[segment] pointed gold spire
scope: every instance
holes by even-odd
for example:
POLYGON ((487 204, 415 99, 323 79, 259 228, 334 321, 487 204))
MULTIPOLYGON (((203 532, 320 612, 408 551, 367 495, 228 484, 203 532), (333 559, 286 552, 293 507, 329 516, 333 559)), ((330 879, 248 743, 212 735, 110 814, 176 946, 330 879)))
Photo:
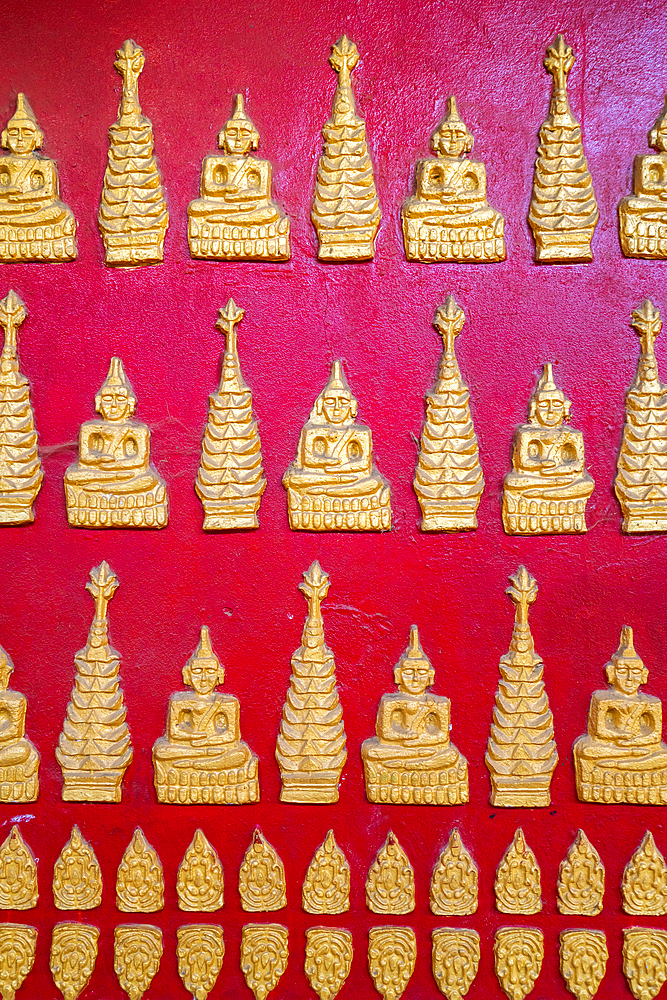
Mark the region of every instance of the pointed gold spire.
POLYGON ((116 889, 116 904, 118 909, 124 912, 143 913, 160 911, 164 906, 164 882, 162 865, 156 851, 148 842, 140 827, 137 827, 123 856, 117 872, 116 889))
POLYGON ((74 824, 70 838, 63 848, 54 867, 52 886, 55 906, 62 910, 75 910, 94 909, 102 903, 102 875, 98 860, 90 843, 83 838, 78 827, 74 824))
POLYGON ((14 823, 9 834, 0 847, 0 909, 23 910, 34 908, 38 902, 37 867, 33 853, 22 837, 19 827, 14 823))
POLYGON ((526 842, 522 829, 518 827, 512 842, 506 851, 496 873, 494 888, 497 909, 502 913, 523 914, 534 914, 542 910, 541 887, 541 873, 534 854, 526 842))
POLYGON ((621 888, 623 901, 622 908, 624 912, 632 915, 653 916, 663 916, 667 914, 667 865, 664 857, 656 845, 652 833, 647 830, 639 846, 624 869, 621 888))
POLYGON ((224 905, 224 882, 223 869, 218 854, 199 827, 184 855, 178 870, 177 885, 178 906, 180 910, 194 912, 215 912, 224 905))
POLYGON ((378 852, 369 870, 366 882, 366 905, 373 913, 390 914, 407 914, 415 909, 415 887, 414 870, 406 854, 394 833, 390 829, 383 845, 378 852))
POLYGON ((557 906, 560 913, 576 915, 595 916, 602 912, 605 886, 605 870, 599 855, 581 828, 559 867, 557 887, 557 906))
POLYGON ((285 872, 284 866, 275 849, 264 837, 259 827, 256 827, 250 844, 245 854, 244 859, 239 871, 239 893, 243 910, 250 912, 263 912, 281 910, 287 905, 285 872))
POLYGON ((350 867, 345 855, 337 843, 332 829, 329 830, 323 843, 317 849, 308 868, 302 889, 302 905, 305 912, 319 914, 338 914, 348 911, 350 906, 350 867))
POLYGON ((476 912, 478 905, 478 868, 472 857, 463 844, 458 828, 454 827, 451 832, 448 843, 441 853, 432 875, 430 887, 430 908, 434 914, 447 916, 468 915, 476 912))

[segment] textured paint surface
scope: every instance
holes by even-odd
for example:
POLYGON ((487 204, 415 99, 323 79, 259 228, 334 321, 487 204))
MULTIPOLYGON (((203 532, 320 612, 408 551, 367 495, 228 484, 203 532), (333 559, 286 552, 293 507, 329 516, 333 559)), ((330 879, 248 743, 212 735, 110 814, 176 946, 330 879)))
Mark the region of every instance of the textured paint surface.
MULTIPOLYGON (((667 88, 666 5, 538 0, 469 3, 375 0, 211 5, 200 0, 136 4, 45 1, 40 4, 6 3, 1 14, 0 118, 6 123, 19 90, 27 94, 60 172, 61 196, 78 219, 78 262, 1 266, 0 296, 13 286, 30 310, 20 336, 21 368, 29 378, 46 474, 32 526, 0 529, 0 640, 15 661, 14 687, 29 696, 28 733, 42 755, 40 800, 32 806, 0 806, 1 836, 15 817, 39 864, 40 904, 28 917, 39 929, 36 962, 20 994, 26 1000, 56 996, 48 968, 48 943, 59 916, 49 895, 53 866, 75 822, 96 851, 105 880, 102 906, 84 917, 101 927, 98 963, 82 999, 122 997, 113 969, 113 927, 127 919, 114 908, 115 870, 137 823, 159 853, 166 877, 165 909, 154 918, 164 933, 165 955, 148 997, 185 997, 176 964, 177 866, 199 825, 221 856, 227 888, 224 909, 209 918, 223 925, 227 956, 210 1000, 250 996, 238 964, 243 915, 236 887, 239 867, 257 822, 286 865, 288 908, 275 917, 290 927, 290 958, 275 999, 305 1000, 312 995, 303 971, 306 928, 318 922, 352 929, 356 956, 340 999, 376 997, 366 966, 367 930, 378 921, 364 904, 365 875, 391 826, 416 870, 416 910, 387 920, 416 928, 419 957, 405 1000, 439 997, 431 972, 430 931, 449 922, 481 934, 481 964, 469 1000, 502 996, 493 972, 493 934, 509 921, 493 909, 494 870, 520 824, 542 870, 543 912, 511 920, 544 930, 545 958, 535 1000, 568 996, 558 973, 558 933, 582 921, 556 913, 557 868, 580 826, 600 853, 608 875, 604 913, 585 925, 606 930, 610 957, 600 999, 630 997, 621 972, 621 875, 647 827, 667 853, 666 809, 576 803, 570 746, 585 729, 589 700, 625 623, 634 626, 636 648, 650 670, 648 690, 667 702, 666 538, 623 537, 612 485, 624 417, 623 396, 635 372, 639 341, 629 326, 630 312, 646 295, 667 311, 667 264, 623 259, 618 242, 616 204, 630 190, 633 155, 642 152, 667 88), (301 428, 335 358, 341 356, 363 420, 372 426, 378 469, 392 482, 393 530, 384 536, 290 533, 281 478, 294 454, 301 428), (150 748, 164 729, 167 702, 205 622, 226 671, 225 689, 240 697, 242 736, 260 759, 261 803, 242 807, 175 807, 155 803, 150 748), (470 804, 460 807, 382 807, 365 802, 360 752, 414 621, 436 672, 434 692, 452 697, 452 739, 470 764, 470 804), (77 531, 66 524, 62 478, 113 353, 121 356, 138 398, 137 417, 152 427, 152 460, 170 488, 171 518, 165 531, 77 531), (94 606, 83 584, 105 558, 121 582, 110 609, 110 639, 122 656, 121 676, 134 750, 121 805, 62 804, 54 751, 74 677, 73 653, 84 645, 94 606), (507 262, 485 266, 407 264, 398 222, 416 158, 427 154, 430 133, 444 114, 449 92, 477 140, 473 156, 487 163, 489 201, 506 217, 507 262), (186 244, 186 208, 238 91, 262 137, 258 153, 274 164, 274 196, 291 217, 293 258, 283 265, 192 262, 186 244), (560 760, 551 785, 552 807, 540 811, 491 809, 484 759, 501 654, 507 651, 514 615, 503 588, 523 561, 541 588, 530 619, 553 713, 560 760), (501 531, 500 496, 512 441, 543 361, 554 361, 557 380, 573 401, 572 423, 584 431, 588 466, 596 482, 585 537, 509 538, 501 531), (316 557, 332 580, 324 615, 327 642, 334 652, 349 752, 338 805, 312 807, 278 803, 280 784, 274 749, 294 650, 299 646, 306 605, 296 585, 316 557), (422 537, 412 481, 425 392, 435 377, 441 346, 430 319, 450 291, 467 314, 457 353, 470 390, 485 479, 477 533, 422 537), (139 97, 152 125, 171 219, 163 265, 124 272, 105 268, 96 218, 107 153, 107 130, 116 118, 120 87, 113 53, 129 36, 147 52, 139 97), (373 263, 320 265, 309 215, 322 127, 329 114, 336 80, 327 62, 330 46, 344 31, 357 43, 362 58, 353 78, 360 112, 365 118, 383 216, 373 263), (560 29, 576 52, 568 90, 579 120, 601 214, 590 266, 537 267, 527 221, 538 129, 547 112, 551 81, 542 67, 543 50, 560 29), (223 344, 214 319, 231 294, 247 313, 238 338, 243 373, 253 392, 268 483, 255 533, 206 535, 194 487, 209 394, 217 384, 223 344), (480 868, 479 912, 452 921, 429 913, 430 873, 454 823, 480 868), (350 913, 313 919, 301 911, 301 885, 314 851, 331 827, 352 868, 350 913)), ((656 343, 663 376, 667 380, 667 333, 656 343)))

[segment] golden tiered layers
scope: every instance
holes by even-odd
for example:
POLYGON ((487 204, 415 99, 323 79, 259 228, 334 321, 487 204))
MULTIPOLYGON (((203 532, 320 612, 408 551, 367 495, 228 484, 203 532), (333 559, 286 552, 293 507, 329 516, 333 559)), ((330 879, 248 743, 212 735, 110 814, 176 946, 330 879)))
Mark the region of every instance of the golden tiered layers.
POLYGON ((618 208, 620 231, 620 241, 623 254, 628 257, 651 259, 667 259, 667 101, 666 97, 664 108, 648 134, 648 144, 656 150, 657 154, 645 154, 635 156, 633 174, 633 194, 620 200, 618 208))

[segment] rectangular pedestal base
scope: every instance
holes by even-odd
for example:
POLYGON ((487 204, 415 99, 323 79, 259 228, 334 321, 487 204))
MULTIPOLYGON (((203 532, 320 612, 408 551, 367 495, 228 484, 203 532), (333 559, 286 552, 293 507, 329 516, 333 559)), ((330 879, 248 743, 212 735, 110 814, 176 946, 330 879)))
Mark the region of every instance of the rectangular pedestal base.
POLYGON ((302 774, 283 774, 281 778, 282 782, 280 801, 285 802, 311 804, 335 803, 339 801, 338 775, 334 782, 323 782, 320 774, 314 776, 314 780, 310 776, 302 774))
POLYGON ((439 514, 431 513, 424 513, 421 521, 420 530, 423 532, 451 532, 475 530, 478 526, 477 517, 475 513, 443 513, 439 514))
POLYGON ((245 513, 240 513, 220 514, 206 514, 203 523, 203 530, 210 531, 243 530, 255 529, 259 527, 259 522, 255 512, 245 513))
POLYGON ((120 802, 122 798, 122 772, 115 772, 111 775, 102 777, 89 773, 81 774, 77 772, 63 772, 64 783, 62 793, 62 801, 83 802, 120 802))

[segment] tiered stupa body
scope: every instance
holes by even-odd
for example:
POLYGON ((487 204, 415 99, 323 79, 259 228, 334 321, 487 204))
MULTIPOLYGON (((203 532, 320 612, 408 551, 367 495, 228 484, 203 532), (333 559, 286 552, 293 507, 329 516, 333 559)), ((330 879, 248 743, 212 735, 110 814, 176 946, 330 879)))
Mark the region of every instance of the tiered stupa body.
POLYGON ((624 256, 649 259, 667 259, 667 100, 666 96, 663 110, 648 134, 649 145, 657 152, 635 156, 633 174, 633 194, 620 200, 618 205, 621 247, 624 256))
POLYGON ((509 652, 499 660, 501 678, 496 695, 493 719, 485 760, 491 779, 492 789, 490 801, 492 805, 504 807, 547 807, 550 803, 550 783, 558 758, 553 727, 553 719, 543 681, 543 662, 536 653, 528 621, 528 607, 537 597, 537 584, 522 565, 510 580, 512 585, 506 592, 516 606, 515 622, 509 652))
POLYGON ((357 46, 344 35, 333 47, 329 62, 340 77, 334 98, 332 114, 323 129, 324 149, 318 165, 315 195, 311 216, 319 242, 318 258, 323 260, 338 261, 364 260, 373 259, 375 252, 374 242, 381 216, 370 157, 366 140, 365 123, 357 114, 349 75, 359 61, 357 46))
POLYGON ((12 290, 0 303, 0 324, 4 330, 4 344, 0 361, 0 525, 27 523, 34 521, 33 503, 41 487, 43 472, 38 450, 38 436, 35 429, 28 381, 20 371, 17 352, 18 328, 26 316, 24 304, 12 290))
POLYGON ((105 561, 91 571, 91 581, 85 585, 95 599, 95 614, 86 646, 75 655, 76 677, 55 756, 62 769, 64 782, 62 796, 65 801, 121 802, 123 776, 133 756, 119 676, 120 656, 109 644, 107 629, 107 605, 118 585, 117 578, 105 561))
POLYGON ((636 376, 626 396, 626 419, 618 461, 615 489, 624 516, 622 530, 631 533, 667 531, 667 387, 660 380, 654 350, 654 343, 662 328, 660 313, 648 299, 632 313, 632 324, 640 337, 641 349, 636 376))
POLYGON ((414 482, 414 486, 422 511, 421 531, 458 531, 477 528, 476 513, 484 486, 484 480, 479 458, 479 449, 469 405, 469 390, 461 375, 455 353, 455 339, 463 327, 465 315, 452 296, 448 296, 445 305, 437 310, 434 325, 443 338, 444 347, 436 383, 431 393, 426 395, 426 420, 422 430, 419 455, 414 482))
POLYGON ((553 78, 553 88, 549 113, 540 130, 540 142, 535 167, 529 219, 536 246, 535 261, 547 263, 584 263, 592 260, 591 240, 599 218, 599 213, 582 141, 581 129, 571 112, 567 92, 567 76, 575 60, 571 47, 566 44, 562 35, 558 35, 548 50, 544 65, 553 78))
POLYGON ((118 120, 109 130, 110 144, 98 220, 105 247, 105 263, 129 266, 159 263, 163 258, 163 243, 169 220, 159 169, 153 150, 153 135, 151 122, 142 115, 138 97, 138 79, 145 62, 144 51, 131 40, 126 40, 118 51, 114 66, 123 78, 123 90, 118 120))
POLYGON ((236 327, 245 313, 230 299, 225 308, 220 310, 217 325, 227 339, 219 390, 209 397, 209 414, 202 444, 202 453, 195 489, 202 502, 205 514, 204 530, 228 530, 254 528, 258 527, 257 513, 266 482, 263 472, 260 438, 252 406, 252 394, 242 376, 237 350, 236 327))
POLYGON ((304 575, 304 581, 299 586, 308 601, 308 613, 302 636, 302 644, 292 657, 292 672, 276 747, 276 756, 281 772, 281 801, 312 803, 338 802, 338 787, 342 770, 347 757, 346 740, 336 681, 334 657, 325 642, 320 604, 329 590, 329 579, 316 560, 304 575))

